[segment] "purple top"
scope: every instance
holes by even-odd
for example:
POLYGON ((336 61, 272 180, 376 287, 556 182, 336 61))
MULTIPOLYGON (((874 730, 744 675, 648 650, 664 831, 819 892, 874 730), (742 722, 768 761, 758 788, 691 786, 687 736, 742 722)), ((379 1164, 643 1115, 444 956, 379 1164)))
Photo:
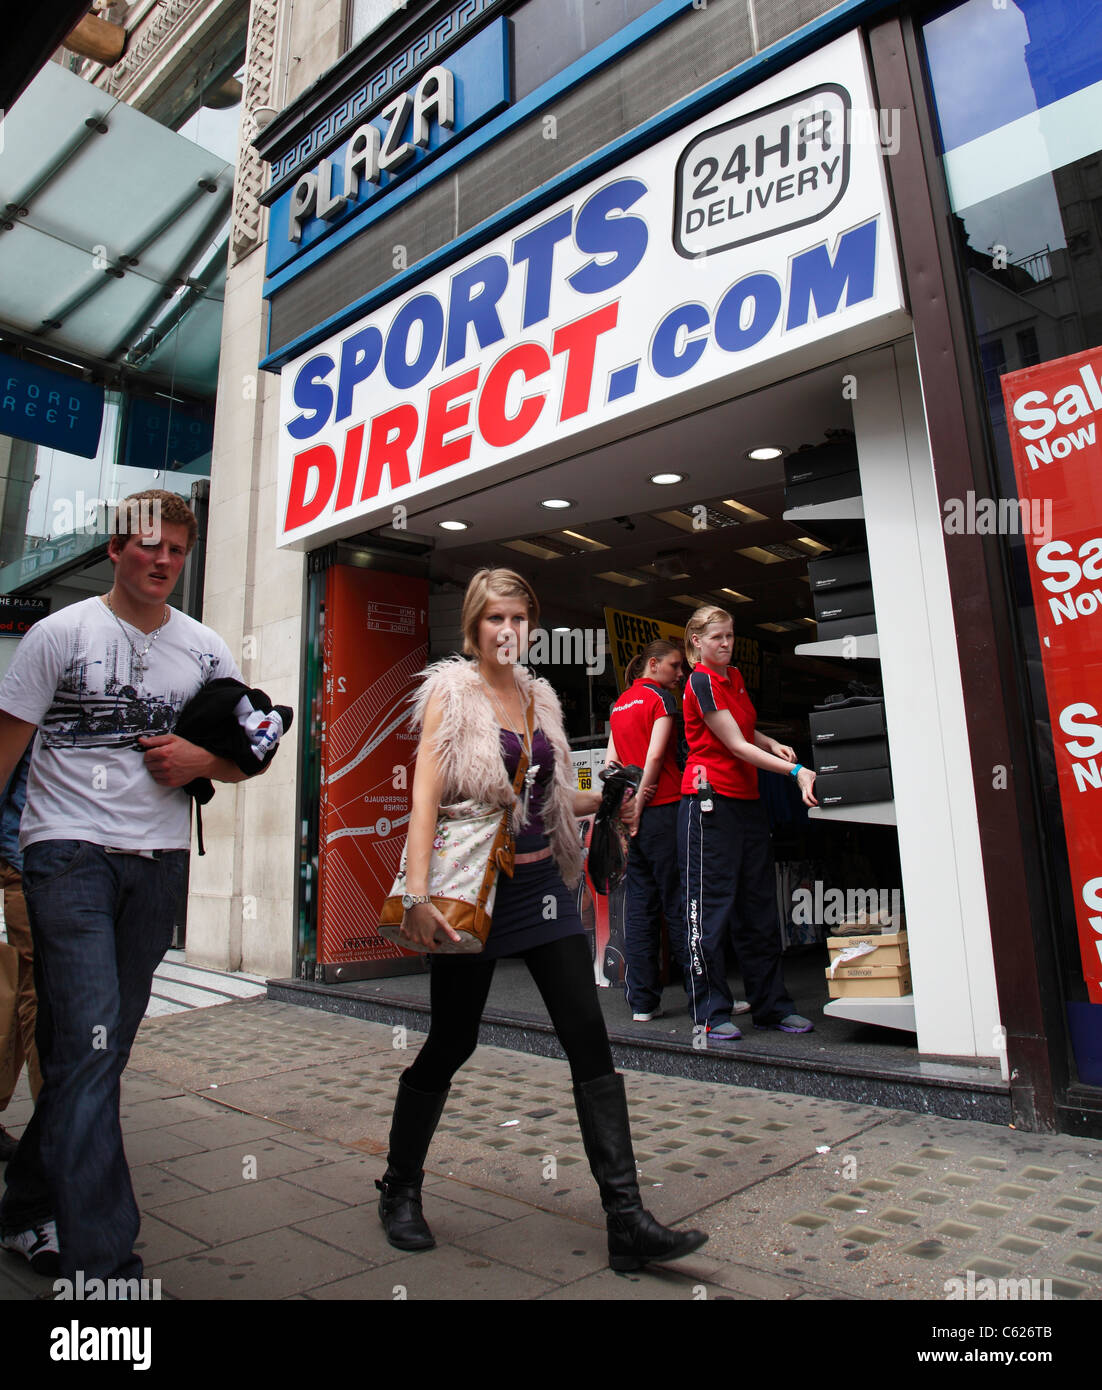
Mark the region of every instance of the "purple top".
MULTIPOLYGON (((543 807, 554 773, 555 752, 541 729, 534 730, 531 762, 539 767, 529 798, 529 816, 526 824, 516 826, 518 850, 527 852, 546 843, 546 833, 542 815, 543 807)), ((521 741, 513 730, 500 728, 500 741, 507 774, 511 780, 515 776, 520 757, 521 741)))

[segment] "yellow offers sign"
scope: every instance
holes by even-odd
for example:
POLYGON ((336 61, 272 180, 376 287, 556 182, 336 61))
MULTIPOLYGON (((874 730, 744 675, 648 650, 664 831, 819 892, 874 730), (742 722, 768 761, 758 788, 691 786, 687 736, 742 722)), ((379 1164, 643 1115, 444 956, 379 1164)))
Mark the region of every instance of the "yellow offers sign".
POLYGON ((684 646, 684 630, 682 626, 606 607, 604 615, 618 687, 622 693, 626 685, 626 668, 634 657, 642 652, 653 640, 664 639, 684 646))

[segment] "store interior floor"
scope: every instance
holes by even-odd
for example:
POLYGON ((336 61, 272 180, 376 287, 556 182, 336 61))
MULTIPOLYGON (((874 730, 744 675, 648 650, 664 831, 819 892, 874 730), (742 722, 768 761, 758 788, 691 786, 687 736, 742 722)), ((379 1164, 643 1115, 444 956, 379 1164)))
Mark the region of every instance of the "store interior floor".
MULTIPOLYGON (((712 1039, 709 1050, 733 1057, 754 1057, 766 1062, 786 1057, 871 1076, 925 1075, 961 1079, 967 1072, 988 1083, 999 1081, 998 1067, 968 1059, 928 1059, 919 1055, 914 1034, 823 1015, 825 949, 812 947, 788 952, 785 958, 785 979, 798 1010, 815 1024, 812 1034, 794 1035, 754 1027, 749 1014, 736 1017, 744 1038, 728 1045, 712 1039)), ((634 1023, 622 987, 599 987, 598 994, 611 1038, 642 1046, 693 1048, 693 1027, 683 986, 671 983, 663 993, 663 1016, 649 1023, 634 1023)), ((484 1015, 485 1022, 534 1023, 550 1028, 547 1013, 529 973, 521 960, 499 960, 484 1015)), ((398 1001, 428 1009, 430 979, 428 972, 364 981, 338 987, 343 991, 368 999, 398 1001)), ((736 998, 744 997, 737 975, 729 980, 736 998)))

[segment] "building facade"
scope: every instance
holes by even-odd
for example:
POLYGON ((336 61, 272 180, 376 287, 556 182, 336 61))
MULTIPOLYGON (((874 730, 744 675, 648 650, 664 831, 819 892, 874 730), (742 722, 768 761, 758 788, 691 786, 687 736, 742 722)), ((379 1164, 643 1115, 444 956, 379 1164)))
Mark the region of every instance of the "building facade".
MULTIPOLYGON (((913 1037, 916 1070, 962 1095, 960 1110, 1033 1128, 1101 1132, 1102 1042, 1095 789, 1094 494, 1088 471, 1099 399, 1099 141, 1102 23, 1074 0, 898 6, 867 0, 468 0, 398 6, 365 0, 294 6, 259 0, 248 6, 150 6, 149 16, 235 17, 242 42, 240 127, 226 268, 209 486, 202 616, 240 653, 245 678, 298 707, 298 757, 281 756, 261 784, 222 789, 203 817, 207 856, 193 862, 186 945, 195 962, 334 986, 420 968, 375 937, 372 913, 398 862, 412 745, 396 714, 418 664, 457 647, 457 604, 468 575, 484 563, 523 569, 544 600, 544 670, 561 694, 581 779, 591 777, 626 656, 706 601, 734 612, 741 666, 765 727, 811 759, 816 726, 840 741, 833 801, 808 818, 768 787, 783 925, 809 1001, 824 1012, 824 1065, 860 1077, 862 1039, 913 1037), (823 979, 823 940, 872 892, 906 934, 901 963, 850 995, 823 979), (972 80, 978 52, 993 82, 972 80)), ((594 971, 616 983, 615 911, 594 904, 594 971)), ((99 84, 148 80, 114 70, 86 74, 99 84)))

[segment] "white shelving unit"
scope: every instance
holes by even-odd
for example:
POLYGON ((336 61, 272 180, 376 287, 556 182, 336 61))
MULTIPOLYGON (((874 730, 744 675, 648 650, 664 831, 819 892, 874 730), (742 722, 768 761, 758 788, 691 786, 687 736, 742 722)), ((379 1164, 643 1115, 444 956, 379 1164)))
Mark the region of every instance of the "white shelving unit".
POLYGON ((878 638, 875 634, 849 638, 842 638, 799 644, 794 649, 794 654, 800 656, 835 657, 845 659, 872 659, 879 660, 880 651, 878 638))
POLYGON ((807 809, 809 817, 816 819, 889 825, 896 825, 895 801, 864 803, 830 808, 816 807, 807 809))
MULTIPOLYGON (((825 1015, 911 1032, 916 1031, 913 995, 898 997, 833 999, 824 1008, 825 1015)), ((799 644, 795 648, 795 655, 813 657, 880 660, 880 648, 878 634, 799 644)), ((865 514, 862 495, 832 502, 786 510, 783 514, 785 520, 795 524, 863 519, 865 514)), ((832 808, 810 808, 808 814, 813 819, 888 825, 896 825, 895 802, 889 801, 832 808)))
POLYGON ((864 504, 861 496, 851 497, 830 502, 810 505, 785 510, 782 515, 784 520, 796 524, 804 522, 839 520, 860 520, 864 518, 864 504))
POLYGON ((833 999, 823 1008, 823 1013, 828 1016, 915 1033, 916 1029, 914 994, 897 998, 889 997, 871 998, 833 999))

